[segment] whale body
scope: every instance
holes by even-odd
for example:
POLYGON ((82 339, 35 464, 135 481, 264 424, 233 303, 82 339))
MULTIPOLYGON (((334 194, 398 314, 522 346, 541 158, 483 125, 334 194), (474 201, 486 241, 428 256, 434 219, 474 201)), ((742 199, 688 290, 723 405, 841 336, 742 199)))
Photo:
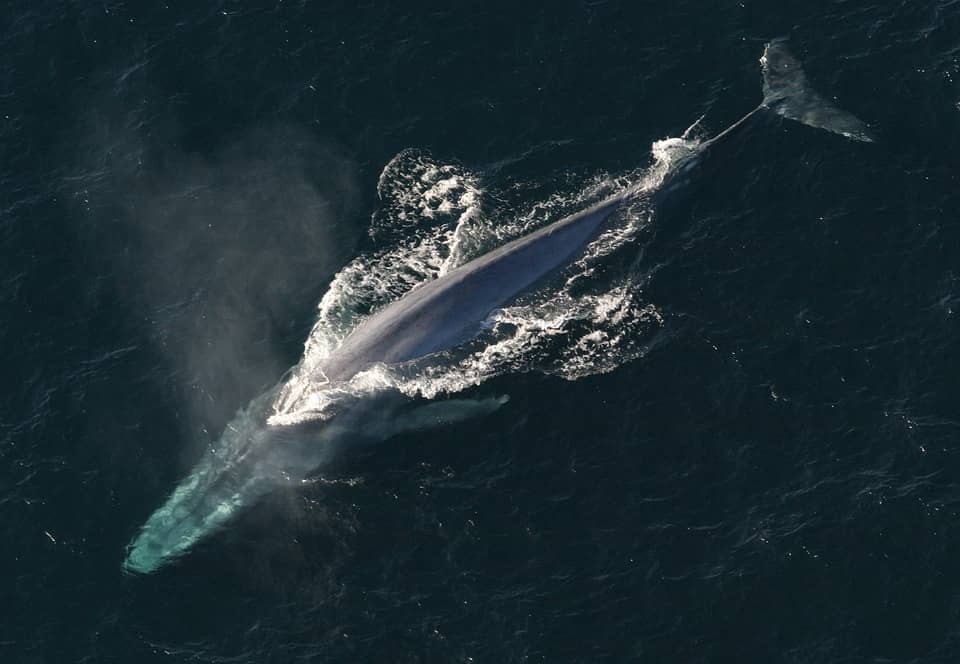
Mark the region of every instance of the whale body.
MULTIPOLYGON (((155 510, 128 546, 123 569, 135 573, 150 573, 179 557, 278 484, 300 481, 325 461, 340 442, 359 432, 368 440, 381 440, 402 431, 484 415, 500 407, 505 399, 441 400, 407 412, 371 398, 309 431, 268 423, 268 412, 280 389, 279 385, 254 400, 231 421, 215 447, 174 490, 162 506, 155 510)), ((328 382, 346 381, 373 364, 397 365, 448 350, 476 337, 492 312, 508 304, 576 258, 597 237, 612 214, 639 195, 637 188, 628 188, 602 202, 497 248, 416 288, 361 322, 318 368, 328 382)), ((672 166, 655 192, 647 192, 654 207, 681 187, 702 160, 760 114, 774 114, 860 141, 873 140, 863 122, 812 91, 800 66, 782 39, 767 43, 761 61, 764 78, 764 99, 758 107, 672 166)))

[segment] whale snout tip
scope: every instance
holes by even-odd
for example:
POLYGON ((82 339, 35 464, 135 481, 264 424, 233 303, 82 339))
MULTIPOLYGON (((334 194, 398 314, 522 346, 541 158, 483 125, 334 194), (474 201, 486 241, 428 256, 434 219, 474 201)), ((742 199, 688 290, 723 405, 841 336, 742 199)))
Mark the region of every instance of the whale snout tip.
POLYGON ((156 570, 157 566, 148 562, 134 551, 129 551, 121 566, 122 571, 127 574, 134 575, 142 575, 149 574, 156 570))
POLYGON ((176 555, 163 551, 158 542, 152 540, 145 532, 141 532, 126 548, 126 555, 121 566, 124 573, 135 575, 145 575, 153 573, 176 557, 176 555))

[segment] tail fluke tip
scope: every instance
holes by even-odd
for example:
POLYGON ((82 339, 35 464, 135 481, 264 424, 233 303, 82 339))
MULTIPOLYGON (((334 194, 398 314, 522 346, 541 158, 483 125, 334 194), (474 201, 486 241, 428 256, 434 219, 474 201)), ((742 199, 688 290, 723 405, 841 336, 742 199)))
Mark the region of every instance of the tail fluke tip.
POLYGON ((760 59, 763 75, 764 99, 763 106, 782 116, 805 124, 841 135, 852 140, 870 142, 874 140, 872 133, 864 122, 818 94, 809 84, 799 62, 790 51, 787 38, 781 37, 772 40, 766 44, 760 59))

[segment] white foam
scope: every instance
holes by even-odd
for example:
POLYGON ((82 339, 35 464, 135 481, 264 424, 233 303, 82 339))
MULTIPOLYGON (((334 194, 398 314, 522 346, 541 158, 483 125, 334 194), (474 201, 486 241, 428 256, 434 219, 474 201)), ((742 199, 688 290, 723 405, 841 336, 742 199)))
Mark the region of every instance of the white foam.
POLYGON ((604 274, 604 259, 636 239, 653 217, 647 202, 672 167, 696 150, 698 141, 670 137, 652 144, 653 163, 649 168, 618 175, 597 174, 572 191, 558 191, 518 215, 486 204, 479 177, 456 164, 440 164, 424 151, 404 150, 387 164, 377 183, 381 205, 373 217, 371 235, 383 248, 357 258, 337 274, 319 306, 318 319, 306 342, 303 361, 294 368, 275 401, 271 424, 291 424, 331 417, 343 401, 381 390, 393 389, 412 396, 431 397, 460 391, 503 373, 539 370, 571 380, 609 371, 644 354, 645 342, 663 323, 662 315, 654 304, 645 301, 635 274, 604 274), (363 318, 417 286, 505 242, 583 208, 629 186, 637 190, 636 203, 624 210, 573 266, 566 282, 524 297, 521 302, 493 313, 480 340, 409 367, 375 366, 341 385, 328 383, 319 370, 324 360, 363 318))

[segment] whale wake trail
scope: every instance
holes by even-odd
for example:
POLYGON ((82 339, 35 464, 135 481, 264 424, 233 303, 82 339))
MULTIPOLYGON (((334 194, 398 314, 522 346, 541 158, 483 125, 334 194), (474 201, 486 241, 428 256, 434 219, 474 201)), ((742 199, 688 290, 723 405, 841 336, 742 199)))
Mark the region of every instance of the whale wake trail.
POLYGON ((318 318, 306 342, 304 356, 281 389, 268 422, 286 425, 330 419, 341 401, 379 390, 392 389, 411 397, 431 398, 460 391, 502 374, 537 370, 572 380, 592 374, 610 371, 642 354, 646 342, 663 321, 656 306, 643 300, 642 287, 628 268, 616 274, 600 268, 604 258, 628 246, 649 223, 652 213, 642 192, 656 190, 673 163, 696 150, 697 140, 672 138, 654 143, 652 166, 615 176, 596 174, 567 191, 560 191, 515 216, 495 204, 498 196, 489 194, 483 187, 513 188, 524 185, 510 181, 494 183, 455 164, 441 164, 425 151, 405 150, 388 163, 378 181, 381 207, 374 215, 370 233, 375 241, 392 240, 392 244, 354 260, 337 274, 318 307, 318 318), (563 274, 562 278, 493 313, 477 341, 417 362, 415 367, 375 365, 344 382, 328 382, 317 370, 354 327, 372 313, 416 287, 500 245, 601 200, 631 185, 641 193, 563 274))

